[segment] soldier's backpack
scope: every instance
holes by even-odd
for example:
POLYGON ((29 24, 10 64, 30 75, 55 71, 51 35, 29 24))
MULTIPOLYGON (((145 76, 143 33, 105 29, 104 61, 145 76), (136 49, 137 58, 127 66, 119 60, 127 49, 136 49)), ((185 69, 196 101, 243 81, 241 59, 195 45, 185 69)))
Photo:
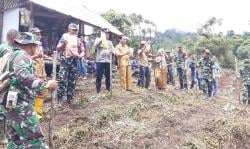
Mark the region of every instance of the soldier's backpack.
POLYGON ((6 51, 2 57, 0 57, 0 63, 1 61, 0 66, 0 104, 3 104, 3 100, 6 95, 8 86, 9 86, 9 78, 10 74, 9 69, 9 62, 10 58, 13 54, 12 50, 8 50, 7 53, 6 51))

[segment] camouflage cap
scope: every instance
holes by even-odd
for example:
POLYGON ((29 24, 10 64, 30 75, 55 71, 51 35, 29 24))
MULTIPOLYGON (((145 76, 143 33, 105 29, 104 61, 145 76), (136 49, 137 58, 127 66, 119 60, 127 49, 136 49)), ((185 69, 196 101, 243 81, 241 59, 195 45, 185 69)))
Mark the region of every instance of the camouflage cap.
POLYGON ((180 44, 176 46, 178 47, 176 48, 182 48, 182 45, 180 44))
POLYGON ((140 45, 141 44, 142 45, 146 45, 147 42, 145 41, 141 41, 140 45))
POLYGON ((205 49, 204 52, 205 53, 210 55, 211 54, 209 50, 207 49, 205 49))
POLYGON ((77 30, 79 29, 79 26, 78 25, 74 23, 70 23, 68 26, 68 29, 77 30))
POLYGON ((171 53, 171 50, 167 49, 166 52, 167 53, 171 53))
POLYGON ((41 43, 38 41, 36 41, 33 34, 29 32, 23 32, 21 33, 19 38, 15 39, 15 42, 22 45, 34 44, 38 45, 41 43))
POLYGON ((250 59, 245 59, 244 62, 244 64, 250 64, 250 59))
POLYGON ((36 27, 33 28, 29 31, 32 33, 39 33, 43 31, 36 27))

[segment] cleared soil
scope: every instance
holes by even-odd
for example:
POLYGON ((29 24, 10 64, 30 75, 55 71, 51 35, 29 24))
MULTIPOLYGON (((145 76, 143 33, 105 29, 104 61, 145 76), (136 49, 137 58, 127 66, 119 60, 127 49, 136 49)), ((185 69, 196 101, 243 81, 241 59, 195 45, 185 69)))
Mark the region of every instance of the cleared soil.
MULTIPOLYGON (((54 110, 52 125, 52 138, 53 148, 60 149, 142 149, 146 148, 153 149, 246 149, 250 148, 250 107, 239 103, 237 83, 236 76, 233 72, 224 70, 220 82, 220 91, 219 96, 210 100, 203 100, 200 91, 196 90, 180 91, 175 86, 168 86, 167 91, 160 91, 155 89, 153 81, 151 84, 151 89, 147 90, 136 87, 136 80, 134 83, 134 88, 132 92, 125 92, 120 89, 117 78, 113 79, 113 96, 104 96, 100 98, 95 98, 95 80, 92 76, 87 80, 79 80, 78 87, 77 96, 72 106, 54 110)), ((45 116, 41 123, 45 136, 48 142, 48 127, 51 110, 49 110, 45 116)), ((47 103, 47 107, 51 104, 47 103)))

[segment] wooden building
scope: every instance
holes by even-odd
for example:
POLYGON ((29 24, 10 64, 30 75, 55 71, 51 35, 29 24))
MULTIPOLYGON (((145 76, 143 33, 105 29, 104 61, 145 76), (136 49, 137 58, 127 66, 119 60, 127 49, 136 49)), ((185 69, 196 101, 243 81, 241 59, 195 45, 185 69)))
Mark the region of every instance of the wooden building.
POLYGON ((73 22, 79 25, 80 29, 79 32, 83 34, 84 32, 84 26, 88 25, 96 28, 109 28, 113 33, 117 35, 123 34, 99 15, 92 12, 86 7, 80 3, 72 3, 67 0, 0 0, 0 41, 5 41, 7 31, 10 29, 16 29, 20 31, 29 31, 33 27, 37 27, 43 30, 43 42, 46 47, 45 48, 49 49, 49 54, 54 50, 57 43, 62 34, 67 31, 67 27, 69 23, 73 22))

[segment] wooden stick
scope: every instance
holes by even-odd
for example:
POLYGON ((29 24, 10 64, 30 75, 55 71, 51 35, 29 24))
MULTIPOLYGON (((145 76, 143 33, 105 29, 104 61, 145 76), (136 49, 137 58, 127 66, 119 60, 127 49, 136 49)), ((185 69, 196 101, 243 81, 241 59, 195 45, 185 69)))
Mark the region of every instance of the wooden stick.
POLYGON ((113 81, 113 71, 112 73, 113 69, 112 65, 113 67, 112 63, 112 59, 113 53, 111 53, 110 60, 110 99, 112 99, 112 94, 113 90, 112 92, 113 85, 112 83, 113 81))
MULTIPOLYGON (((52 126, 52 122, 54 114, 54 104, 56 100, 57 91, 56 90, 52 92, 51 105, 50 104, 51 108, 50 116, 49 121, 49 144, 50 148, 53 148, 52 135, 53 135, 52 128, 53 128, 52 126)), ((57 59, 57 51, 54 51, 53 60, 53 72, 52 74, 53 80, 56 80, 56 75, 57 59)))

